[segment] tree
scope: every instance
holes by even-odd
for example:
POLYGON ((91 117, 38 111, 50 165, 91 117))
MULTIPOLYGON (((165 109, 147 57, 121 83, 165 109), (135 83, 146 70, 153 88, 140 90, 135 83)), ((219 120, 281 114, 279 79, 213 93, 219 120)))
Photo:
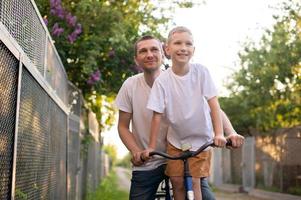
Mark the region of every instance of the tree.
POLYGON ((242 131, 247 131, 251 128, 265 131, 281 127, 290 127, 301 124, 301 56, 301 4, 294 0, 283 3, 282 10, 284 12, 283 16, 275 16, 276 23, 274 25, 272 30, 266 30, 259 44, 252 42, 246 44, 244 50, 239 53, 242 68, 233 75, 233 81, 228 87, 232 92, 229 98, 225 98, 221 99, 223 106, 228 114, 233 117, 234 126, 238 127, 242 131))
POLYGON ((114 118, 112 115, 107 115, 108 118, 103 119, 104 113, 102 110, 103 106, 113 114, 112 102, 116 93, 125 79, 141 70, 133 63, 133 54, 132 47, 133 43, 139 36, 149 33, 158 37, 163 38, 158 30, 163 30, 169 25, 173 10, 177 7, 190 7, 193 5, 190 0, 174 1, 128 0, 130 1, 106 0, 51 0, 47 1, 43 0, 36 0, 37 5, 52 36, 55 41, 55 45, 68 74, 68 78, 78 87, 82 90, 83 94, 88 106, 96 113, 97 117, 103 128, 110 126, 114 118))

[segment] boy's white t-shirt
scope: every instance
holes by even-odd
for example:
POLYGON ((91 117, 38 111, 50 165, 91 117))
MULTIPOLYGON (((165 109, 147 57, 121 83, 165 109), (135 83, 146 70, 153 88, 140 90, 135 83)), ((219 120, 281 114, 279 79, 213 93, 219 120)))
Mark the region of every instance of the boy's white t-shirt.
MULTIPOLYGON (((143 73, 140 73, 129 78, 125 81, 120 89, 116 98, 115 103, 118 109, 128 113, 132 113, 131 130, 137 143, 141 149, 145 149, 148 147, 150 135, 151 122, 153 111, 146 108, 147 103, 148 99, 151 89, 147 84, 144 77, 143 73)), ((157 146, 156 150, 159 151, 166 152, 166 137, 168 126, 164 117, 160 127, 160 133, 157 142, 157 146)), ((149 170, 154 169, 166 162, 165 159, 158 157, 154 157, 143 165, 141 166, 133 166, 133 170, 149 170)))
POLYGON ((189 72, 183 76, 179 76, 174 73, 171 68, 160 74, 153 85, 147 106, 148 109, 161 113, 165 113, 167 119, 170 124, 167 136, 167 141, 177 148, 181 149, 184 147, 191 147, 191 150, 197 150, 202 145, 209 141, 213 140, 213 131, 210 113, 210 108, 207 101, 211 98, 217 96, 217 90, 207 68, 199 64, 189 64, 189 72))

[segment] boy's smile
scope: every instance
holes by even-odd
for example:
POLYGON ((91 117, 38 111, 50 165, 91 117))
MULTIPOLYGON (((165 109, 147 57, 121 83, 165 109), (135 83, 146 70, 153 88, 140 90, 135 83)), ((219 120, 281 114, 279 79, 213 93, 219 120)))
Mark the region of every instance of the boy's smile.
POLYGON ((191 35, 189 33, 185 32, 181 32, 179 33, 177 32, 173 34, 172 37, 167 46, 166 49, 167 54, 170 55, 174 65, 186 65, 194 54, 194 50, 193 39, 191 35))

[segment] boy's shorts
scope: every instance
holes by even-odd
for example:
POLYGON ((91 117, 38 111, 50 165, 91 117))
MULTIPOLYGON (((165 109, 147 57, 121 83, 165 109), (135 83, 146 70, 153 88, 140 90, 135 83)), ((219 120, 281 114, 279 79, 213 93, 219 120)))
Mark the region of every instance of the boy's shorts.
MULTIPOLYGON (((207 150, 209 151, 204 151, 199 154, 195 157, 192 157, 188 159, 189 166, 189 170, 192 177, 200 178, 203 177, 208 177, 210 173, 211 155, 211 150, 207 150)), ((184 162, 181 160, 168 160, 166 170, 165 172, 167 176, 184 176, 184 162)), ((167 153, 173 156, 177 156, 183 152, 182 150, 178 149, 169 143, 168 142, 167 149, 167 153)))

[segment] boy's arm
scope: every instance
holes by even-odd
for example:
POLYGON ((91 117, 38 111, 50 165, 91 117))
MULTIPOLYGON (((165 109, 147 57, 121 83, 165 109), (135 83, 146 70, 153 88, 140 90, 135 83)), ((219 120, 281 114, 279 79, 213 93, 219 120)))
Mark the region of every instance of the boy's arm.
POLYGON ((134 137, 132 133, 130 132, 129 128, 130 122, 132 118, 132 114, 119 110, 118 129, 119 134, 120 138, 129 151, 131 152, 132 156, 132 163, 137 166, 143 164, 143 163, 140 158, 140 154, 142 153, 142 149, 140 149, 136 142, 134 137))
POLYGON ((159 133, 160 125, 161 121, 162 113, 160 113, 153 111, 152 121, 151 122, 150 139, 149 144, 147 149, 143 151, 142 158, 143 160, 147 160, 150 159, 149 153, 152 151, 154 151, 156 147, 157 139, 159 133))
POLYGON ((151 123, 151 129, 150 136, 149 147, 150 149, 154 149, 156 148, 157 138, 159 133, 160 125, 161 121, 162 113, 160 113, 153 111, 153 115, 151 123))
POLYGON ((221 116, 220 108, 217 97, 213 97, 208 100, 208 102, 211 112, 211 116, 213 125, 214 133, 214 142, 216 146, 220 146, 221 147, 225 145, 226 144, 226 140, 223 133, 223 130, 221 116))
POLYGON ((226 114, 225 114, 223 110, 221 110, 222 121, 225 134, 227 135, 227 139, 230 139, 232 143, 232 147, 237 148, 239 148, 244 142, 244 137, 242 135, 238 134, 237 134, 232 125, 229 119, 226 114))

